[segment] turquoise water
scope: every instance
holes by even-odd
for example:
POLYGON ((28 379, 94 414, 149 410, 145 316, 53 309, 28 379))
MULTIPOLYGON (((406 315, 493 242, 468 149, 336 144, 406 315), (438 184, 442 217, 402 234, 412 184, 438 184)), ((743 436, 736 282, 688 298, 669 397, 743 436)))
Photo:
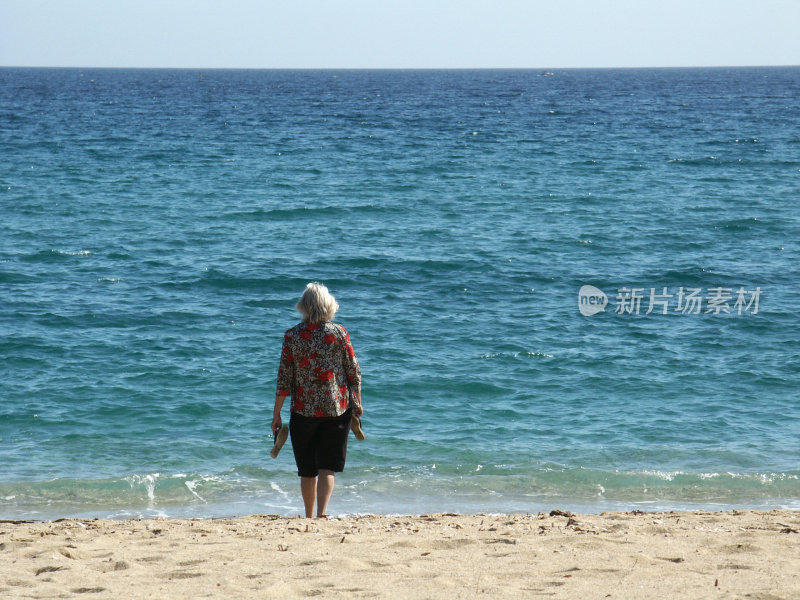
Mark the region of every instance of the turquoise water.
POLYGON ((298 320, 293 306, 307 281, 323 280, 336 296, 363 369, 366 442, 351 441, 347 470, 338 479, 331 512, 534 511, 557 506, 583 510, 755 506, 800 508, 800 332, 797 325, 800 236, 800 68, 713 69, 514 71, 228 71, 0 69, 0 482, 0 517, 297 514, 302 509, 290 450, 272 461, 268 431, 282 332, 298 320), (699 289, 706 299, 717 286, 732 290, 728 313, 678 311, 678 290, 699 289), (592 284, 609 297, 605 311, 584 317, 579 310, 578 290, 592 284), (640 313, 617 312, 631 287, 644 290, 640 313), (650 292, 666 289, 670 304, 647 313, 650 292), (758 289, 758 308, 734 305, 740 287, 749 301, 758 289))

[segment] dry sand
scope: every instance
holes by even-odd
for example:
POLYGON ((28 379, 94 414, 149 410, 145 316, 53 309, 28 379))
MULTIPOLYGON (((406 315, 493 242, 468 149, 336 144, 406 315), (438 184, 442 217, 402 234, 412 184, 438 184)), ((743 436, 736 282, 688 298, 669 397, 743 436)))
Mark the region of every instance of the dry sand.
POLYGON ((539 598, 745 598, 767 600, 800 598, 800 512, 768 511, 665 513, 607 513, 600 515, 572 515, 555 511, 549 515, 435 515, 411 517, 365 516, 326 520, 261 516, 227 519, 110 521, 106 520, 64 520, 36 523, 0 522, 0 598, 305 598, 315 596, 326 598, 539 598))

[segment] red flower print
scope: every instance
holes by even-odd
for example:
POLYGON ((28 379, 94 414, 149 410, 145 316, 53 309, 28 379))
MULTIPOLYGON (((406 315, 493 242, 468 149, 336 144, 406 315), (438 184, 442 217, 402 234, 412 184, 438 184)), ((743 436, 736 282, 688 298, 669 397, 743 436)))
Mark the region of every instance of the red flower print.
POLYGON ((344 412, 354 405, 350 400, 351 388, 360 378, 360 370, 348 332, 338 324, 302 322, 286 332, 280 357, 278 386, 285 389, 282 393, 282 397, 291 396, 291 410, 293 415, 301 414, 311 417, 323 418, 344 412))

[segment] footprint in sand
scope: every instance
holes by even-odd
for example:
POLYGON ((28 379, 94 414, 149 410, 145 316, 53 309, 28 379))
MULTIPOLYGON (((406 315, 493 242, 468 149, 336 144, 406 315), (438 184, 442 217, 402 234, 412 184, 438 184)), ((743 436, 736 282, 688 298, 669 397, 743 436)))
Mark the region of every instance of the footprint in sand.
MULTIPOLYGON (((84 552, 78 551, 76 548, 62 547, 58 549, 59 553, 66 558, 73 560, 80 560, 88 558, 88 555, 84 552)), ((93 558, 99 558, 98 556, 93 558)))
POLYGON ((299 564, 302 566, 312 566, 323 563, 327 562, 326 560, 318 559, 312 559, 310 560, 304 561, 299 564))
POLYGON ((66 567, 58 566, 46 566, 40 568, 35 571, 35 575, 38 576, 44 573, 56 572, 67 569, 66 567))
POLYGON ((743 570, 753 570, 753 567, 745 565, 739 564, 720 564, 716 567, 719 569, 743 570))
POLYGON ((757 552, 761 551, 761 547, 748 543, 741 543, 725 546, 724 547, 725 551, 736 553, 757 552))
POLYGON ((517 544, 517 540, 513 538, 495 538, 497 539, 485 540, 485 543, 490 544, 508 544, 513 545, 517 544))
POLYGON ((685 559, 680 557, 655 557, 659 560, 670 562, 678 564, 684 562, 685 559))
POLYGON ((180 562, 177 564, 182 567, 194 566, 206 562, 206 560, 204 559, 199 559, 195 560, 191 560, 180 562))
POLYGON ((110 562, 104 562, 97 566, 97 570, 104 573, 127 570, 130 566, 124 561, 114 561, 110 562))
POLYGON ((182 571, 173 571, 173 572, 162 574, 161 577, 167 579, 186 579, 200 577, 204 576, 204 573, 198 573, 182 571))
MULTIPOLYGON (((432 542, 429 546, 435 549, 441 549, 450 550, 459 549, 463 546, 476 543, 475 540, 467 538, 460 538, 462 539, 443 540, 432 542)), ((499 541, 506 543, 516 543, 516 541, 511 542, 505 539, 499 541)))

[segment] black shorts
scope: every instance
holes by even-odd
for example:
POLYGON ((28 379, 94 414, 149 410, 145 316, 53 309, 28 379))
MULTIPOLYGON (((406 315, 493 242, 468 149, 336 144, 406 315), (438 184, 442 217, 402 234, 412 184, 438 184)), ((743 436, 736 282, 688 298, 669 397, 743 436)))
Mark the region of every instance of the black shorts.
POLYGON ((299 477, 316 477, 320 469, 325 469, 337 472, 343 472, 345 464, 347 445, 351 422, 351 411, 349 408, 344 414, 338 417, 308 417, 292 412, 290 419, 290 428, 291 440, 299 477))

